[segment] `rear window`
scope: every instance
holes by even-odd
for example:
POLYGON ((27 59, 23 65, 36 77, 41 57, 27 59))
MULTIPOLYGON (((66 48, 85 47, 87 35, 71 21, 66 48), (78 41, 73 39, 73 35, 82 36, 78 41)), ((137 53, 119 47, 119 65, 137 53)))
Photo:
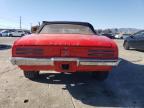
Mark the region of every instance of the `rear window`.
POLYGON ((40 32, 40 34, 94 34, 94 33, 90 27, 88 26, 81 25, 75 24, 48 24, 44 26, 40 32))

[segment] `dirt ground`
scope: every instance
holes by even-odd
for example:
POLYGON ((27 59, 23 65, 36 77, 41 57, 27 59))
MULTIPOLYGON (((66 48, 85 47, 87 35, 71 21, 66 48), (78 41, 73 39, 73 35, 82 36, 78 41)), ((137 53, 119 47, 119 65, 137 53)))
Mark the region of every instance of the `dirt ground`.
POLYGON ((144 108, 144 52, 133 50, 127 51, 122 48, 123 40, 115 40, 119 47, 119 53, 122 60, 118 67, 115 67, 112 71, 109 77, 106 81, 102 82, 98 82, 91 78, 90 74, 61 74, 50 72, 40 72, 42 73, 39 80, 34 81, 27 79, 23 76, 22 70, 20 70, 17 66, 13 66, 8 59, 11 57, 11 46, 17 38, 13 37, 0 37, 0 45, 5 45, 5 49, 0 47, 0 108, 84 108, 107 107, 132 107, 144 108))

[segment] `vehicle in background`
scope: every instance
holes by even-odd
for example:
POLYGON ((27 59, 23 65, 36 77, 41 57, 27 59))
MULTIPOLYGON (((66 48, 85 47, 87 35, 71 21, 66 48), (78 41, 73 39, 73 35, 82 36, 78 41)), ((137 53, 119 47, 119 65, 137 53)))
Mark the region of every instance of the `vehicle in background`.
POLYGON ((111 39, 115 39, 115 37, 113 33, 104 33, 100 35, 105 36, 111 39))
POLYGON ((2 30, 1 32, 0 30, 0 36, 3 37, 9 36, 10 31, 6 30, 2 30))
POLYGON ((25 35, 25 32, 21 30, 16 30, 9 33, 10 38, 11 37, 20 37, 25 35))
POLYGON ((115 42, 108 38, 104 36, 100 36, 96 35, 96 33, 93 27, 90 23, 82 22, 74 22, 60 21, 50 22, 44 21, 40 28, 37 32, 37 34, 32 34, 28 36, 25 36, 15 41, 13 46, 12 49, 12 56, 11 60, 12 64, 17 65, 22 69, 26 78, 35 79, 33 78, 38 78, 40 70, 53 70, 59 72, 63 72, 61 73, 68 72, 72 73, 79 72, 90 72, 96 80, 100 80, 101 81, 105 80, 108 76, 113 67, 118 65, 119 61, 118 54, 118 48, 115 42))
POLYGON ((144 50, 144 30, 140 31, 132 35, 131 35, 124 39, 124 41, 123 45, 126 50, 130 50, 128 49, 133 48, 140 50, 144 50))
POLYGON ((115 39, 122 39, 122 35, 120 34, 116 34, 114 35, 115 39))
POLYGON ((122 39, 125 39, 131 35, 132 34, 123 34, 122 37, 122 39))
POLYGON ((28 35, 32 33, 29 31, 24 31, 25 35, 28 35))

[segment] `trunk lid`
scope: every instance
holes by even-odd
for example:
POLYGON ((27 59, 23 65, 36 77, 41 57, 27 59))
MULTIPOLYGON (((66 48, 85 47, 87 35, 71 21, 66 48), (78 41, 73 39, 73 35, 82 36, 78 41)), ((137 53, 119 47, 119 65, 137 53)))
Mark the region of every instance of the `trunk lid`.
POLYGON ((42 46, 40 45, 49 46, 85 46, 102 47, 110 47, 112 46, 111 41, 111 40, 106 37, 102 36, 90 35, 72 34, 34 34, 26 36, 25 36, 21 38, 16 42, 15 41, 15 45, 33 45, 42 46))

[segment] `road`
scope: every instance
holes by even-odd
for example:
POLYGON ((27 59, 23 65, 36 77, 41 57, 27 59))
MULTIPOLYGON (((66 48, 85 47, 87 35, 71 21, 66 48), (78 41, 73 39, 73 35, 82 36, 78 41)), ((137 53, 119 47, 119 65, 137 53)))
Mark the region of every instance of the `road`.
POLYGON ((122 60, 118 67, 115 67, 112 71, 109 77, 106 81, 102 82, 98 82, 91 78, 90 74, 61 74, 50 72, 40 72, 42 73, 39 80, 34 81, 27 79, 23 76, 22 70, 20 70, 17 66, 13 66, 8 59, 11 57, 11 46, 17 38, 13 37, 13 38, 9 37, 5 38, 6 37, 0 37, 0 44, 7 46, 4 48, 0 48, 0 108, 84 108, 107 107, 135 107, 144 108, 144 52, 133 50, 128 51, 124 50, 122 46, 123 42, 122 40, 115 40, 119 47, 119 55, 122 60))

